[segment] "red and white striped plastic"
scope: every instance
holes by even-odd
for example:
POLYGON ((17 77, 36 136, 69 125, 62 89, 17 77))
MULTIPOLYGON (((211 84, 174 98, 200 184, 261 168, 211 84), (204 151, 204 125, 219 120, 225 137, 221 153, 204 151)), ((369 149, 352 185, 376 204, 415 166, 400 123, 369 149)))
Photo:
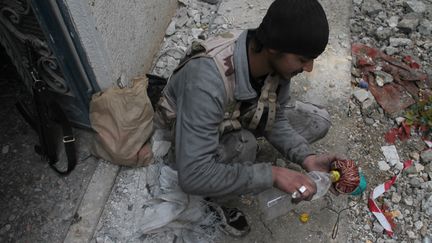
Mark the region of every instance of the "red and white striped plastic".
POLYGON ((403 168, 398 174, 394 176, 389 180, 382 184, 378 186, 372 191, 368 200, 368 205, 369 209, 374 215, 390 237, 393 237, 393 230, 390 224, 380 208, 375 201, 376 197, 377 198, 390 189, 391 187, 402 172, 404 170, 411 166, 413 164, 413 160, 408 160, 403 163, 403 168))

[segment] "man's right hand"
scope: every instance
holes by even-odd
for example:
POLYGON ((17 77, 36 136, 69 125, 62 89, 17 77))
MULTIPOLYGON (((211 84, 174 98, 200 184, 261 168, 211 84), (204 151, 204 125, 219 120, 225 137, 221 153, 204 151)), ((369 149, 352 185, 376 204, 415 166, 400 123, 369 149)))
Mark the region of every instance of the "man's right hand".
POLYGON ((297 192, 300 197, 292 201, 297 202, 304 200, 310 201, 316 192, 316 186, 314 182, 305 174, 292 170, 281 167, 272 166, 273 185, 282 191, 292 194, 297 191, 297 192), (302 193, 299 190, 303 185, 307 190, 302 193))

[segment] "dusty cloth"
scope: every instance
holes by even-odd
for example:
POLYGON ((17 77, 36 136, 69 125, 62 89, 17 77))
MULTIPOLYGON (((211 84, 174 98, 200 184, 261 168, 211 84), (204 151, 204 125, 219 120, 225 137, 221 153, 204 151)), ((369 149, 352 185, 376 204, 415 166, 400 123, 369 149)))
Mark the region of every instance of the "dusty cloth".
MULTIPOLYGON (((139 229, 129 241, 136 242, 213 242, 218 235, 217 227, 219 223, 215 214, 208 209, 208 202, 199 196, 194 196, 186 194, 179 188, 177 172, 173 170, 169 167, 159 162, 154 166, 159 175, 155 178, 159 179, 154 185, 153 191, 155 192, 152 199, 148 200, 143 207, 144 211, 142 217, 137 217, 138 221, 139 229)), ((211 205, 214 207, 218 205, 211 205)))
MULTIPOLYGON (((217 153, 220 140, 218 129, 220 123, 223 119, 227 104, 227 99, 222 78, 213 60, 208 58, 197 58, 190 61, 170 78, 163 94, 175 103, 177 117, 175 127, 175 167, 178 171, 180 187, 187 193, 211 196, 218 196, 230 194, 242 194, 262 191, 272 186, 272 179, 271 164, 267 163, 228 163, 217 163, 217 153)), ((282 80, 278 92, 278 105, 275 122, 271 131, 263 134, 270 143, 274 146, 289 160, 298 163, 302 163, 305 157, 313 153, 307 140, 302 136, 290 125, 283 109, 280 109, 289 101, 289 80, 282 80)), ((247 30, 240 35, 236 43, 233 55, 235 76, 236 76, 234 94, 236 100, 240 101, 257 102, 257 92, 252 88, 250 80, 247 53, 247 30)))

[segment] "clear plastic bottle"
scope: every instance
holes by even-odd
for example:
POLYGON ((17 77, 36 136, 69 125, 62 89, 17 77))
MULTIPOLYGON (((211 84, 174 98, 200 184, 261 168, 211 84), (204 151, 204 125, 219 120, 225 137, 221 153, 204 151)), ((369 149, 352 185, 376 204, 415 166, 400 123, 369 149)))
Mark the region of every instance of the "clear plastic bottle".
MULTIPOLYGON (((290 194, 283 192, 276 188, 272 188, 258 194, 258 201, 263 214, 265 220, 271 220, 280 216, 288 213, 295 205, 291 202, 292 198, 296 198, 297 193, 290 194)), ((317 171, 313 171, 306 174, 316 183, 317 191, 311 200, 315 200, 325 195, 329 189, 332 183, 332 177, 330 173, 328 173, 317 171)))

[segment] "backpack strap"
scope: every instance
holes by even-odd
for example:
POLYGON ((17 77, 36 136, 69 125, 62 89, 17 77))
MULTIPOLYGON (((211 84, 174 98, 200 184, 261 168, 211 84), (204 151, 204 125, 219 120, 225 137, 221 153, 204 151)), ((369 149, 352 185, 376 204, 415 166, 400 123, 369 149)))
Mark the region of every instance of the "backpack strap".
POLYGON ((268 75, 264 82, 264 84, 262 88, 260 97, 257 103, 257 107, 249 125, 249 129, 256 129, 262 117, 265 107, 268 107, 268 113, 267 120, 265 128, 265 131, 270 131, 274 123, 276 114, 276 106, 277 96, 276 92, 279 82, 279 78, 274 76, 268 75))
POLYGON ((64 111, 60 106, 53 98, 45 82, 36 78, 35 71, 31 72, 34 82, 32 87, 37 116, 35 119, 31 113, 23 102, 19 101, 15 104, 18 110, 33 129, 37 132, 39 139, 39 145, 35 145, 35 150, 42 158, 47 160, 51 168, 61 175, 67 175, 74 169, 77 163, 75 147, 75 139, 71 125, 64 111), (57 140, 54 136, 53 131, 53 123, 56 122, 60 124, 62 128, 62 141, 64 145, 67 158, 67 170, 59 170, 55 165, 58 161, 57 148, 57 140))

